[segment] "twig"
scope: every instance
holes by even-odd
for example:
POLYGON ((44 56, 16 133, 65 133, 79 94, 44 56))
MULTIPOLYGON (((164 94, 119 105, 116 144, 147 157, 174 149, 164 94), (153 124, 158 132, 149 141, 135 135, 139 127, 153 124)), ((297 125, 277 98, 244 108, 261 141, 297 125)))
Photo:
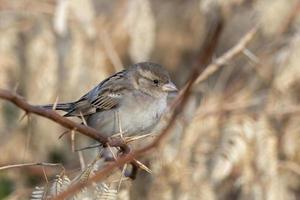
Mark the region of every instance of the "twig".
POLYGON ((124 153, 129 152, 130 152, 130 149, 128 145, 121 140, 117 138, 109 138, 103 135, 95 129, 85 125, 79 124, 64 117, 52 110, 47 110, 41 107, 32 105, 28 103, 20 96, 7 90, 1 89, 0 90, 0 98, 4 99, 14 104, 25 111, 27 114, 32 113, 49 119, 71 130, 75 130, 93 139, 94 139, 105 146, 110 145, 108 146, 115 147, 120 147, 121 149, 124 153))
POLYGON ((118 125, 119 131, 119 133, 112 135, 115 137, 117 135, 119 135, 123 142, 124 140, 124 139, 122 127, 121 120, 119 115, 119 111, 117 110, 115 111, 114 112, 115 120, 116 120, 118 125))
MULTIPOLYGON (((30 105, 19 96, 8 91, 0 89, 0 97, 13 103, 27 112, 43 116, 54 121, 71 130, 75 128, 79 132, 96 140, 105 145, 114 146, 118 146, 126 153, 117 159, 112 163, 107 165, 104 169, 98 172, 84 183, 77 183, 71 186, 66 190, 54 197, 53 200, 64 199, 78 191, 83 187, 101 180, 117 167, 119 167, 149 152, 159 145, 168 134, 173 126, 176 118, 183 110, 187 102, 192 87, 194 83, 198 83, 206 79, 210 75, 216 71, 219 67, 227 62, 240 52, 250 41, 257 30, 256 26, 241 39, 239 43, 219 58, 212 64, 210 64, 199 76, 199 71, 197 68, 192 75, 188 84, 184 88, 175 100, 175 104, 176 106, 170 118, 169 122, 162 132, 156 137, 152 143, 141 149, 133 151, 130 151, 129 147, 121 141, 106 137, 94 129, 89 127, 78 124, 61 116, 53 111, 30 105)), ((212 39, 212 43, 207 47, 208 49, 204 55, 199 65, 206 65, 213 54, 220 32, 218 31, 212 39)))
POLYGON ((78 151, 78 155, 81 168, 81 172, 82 171, 86 168, 86 166, 83 155, 82 151, 78 151))
POLYGON ((140 168, 144 170, 150 174, 152 174, 153 173, 151 169, 150 169, 145 165, 141 162, 135 159, 134 160, 138 165, 140 168))
POLYGON ((83 112, 80 112, 80 116, 82 121, 85 126, 88 126, 86 121, 82 113, 83 112))
POLYGON ((226 64, 230 60, 239 54, 245 49, 247 45, 253 38, 258 29, 258 26, 256 26, 250 30, 236 45, 226 52, 220 57, 215 60, 214 61, 212 64, 208 65, 208 67, 200 75, 195 82, 195 84, 197 84, 205 80, 212 74, 217 71, 220 67, 226 64))
POLYGON ((26 155, 29 148, 29 146, 31 139, 32 134, 31 129, 31 115, 27 115, 27 124, 26 139, 25 148, 23 154, 23 161, 25 161, 26 155))
POLYGON ((146 134, 137 136, 129 136, 124 138, 125 142, 125 143, 129 143, 135 141, 147 138, 148 137, 153 137, 157 136, 152 133, 148 133, 150 134, 146 134))
POLYGON ((57 96, 53 105, 52 110, 56 110, 57 105, 59 100, 59 97, 57 96))
POLYGON ((42 169, 45 180, 48 185, 49 183, 48 179, 44 166, 42 166, 42 169))
MULTIPOLYGON (((7 90, 1 89, 0 90, 0 98, 7 100, 14 104, 18 107, 22 109, 27 113, 32 113, 49 119, 61 125, 66 128, 71 130, 75 130, 91 138, 92 138, 101 143, 104 144, 111 142, 108 138, 104 136, 99 132, 97 130, 90 127, 79 124, 64 117, 63 117, 54 111, 52 110, 48 110, 44 109, 41 107, 32 105, 28 103, 20 96, 7 90)), ((112 142, 111 146, 114 146, 112 142)))
MULTIPOLYGON (((153 142, 141 149, 130 152, 119 158, 107 166, 102 170, 98 172, 88 180, 84 183, 78 183, 71 186, 66 190, 56 196, 51 200, 61 200, 66 198, 70 195, 75 193, 83 187, 87 186, 93 183, 101 180, 106 177, 109 173, 117 167, 124 165, 126 163, 131 162, 135 159, 149 152, 155 148, 155 147, 159 146, 162 141, 168 134, 173 126, 175 121, 177 117, 181 112, 184 108, 187 102, 193 84, 197 78, 199 74, 199 70, 195 69, 194 73, 192 73, 190 80, 174 101, 173 105, 176 105, 173 112, 167 125, 162 131, 154 140, 153 142)), ((206 46, 209 50, 205 52, 202 59, 200 64, 207 63, 207 60, 210 59, 216 46, 216 42, 221 32, 216 32, 212 38, 211 45, 206 46)))
POLYGON ((75 133, 74 128, 71 132, 71 146, 72 152, 75 152, 75 133))
POLYGON ((71 131, 69 130, 64 131, 61 135, 60 133, 60 136, 57 138, 60 139, 65 135, 71 131))
POLYGON ((19 122, 21 122, 27 115, 28 117, 28 113, 26 112, 20 117, 19 122))
POLYGON ((252 53, 249 49, 245 48, 242 50, 242 53, 249 58, 249 60, 256 64, 258 64, 260 62, 258 57, 252 53))
POLYGON ((65 170, 62 164, 60 163, 47 163, 41 162, 37 162, 35 163, 26 163, 20 164, 8 165, 0 167, 0 170, 4 170, 16 168, 26 167, 35 166, 53 167, 58 166, 62 168, 64 170, 65 170))
POLYGON ((117 158, 117 157, 113 151, 113 150, 109 144, 107 146, 115 161, 117 158))
POLYGON ((118 186, 117 191, 120 191, 122 180, 123 182, 123 178, 127 167, 127 164, 125 164, 122 169, 122 170, 119 182, 118 181, 118 186))

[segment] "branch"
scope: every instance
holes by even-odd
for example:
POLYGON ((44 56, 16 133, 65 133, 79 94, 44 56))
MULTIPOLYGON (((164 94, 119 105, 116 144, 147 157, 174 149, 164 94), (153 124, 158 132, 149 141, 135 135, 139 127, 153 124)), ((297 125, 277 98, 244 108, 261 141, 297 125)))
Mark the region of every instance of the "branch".
POLYGON ((256 26, 250 30, 243 38, 241 38, 237 44, 226 52, 220 57, 215 60, 214 62, 207 66, 207 67, 200 75, 195 82, 195 84, 197 84, 204 81, 205 80, 212 74, 217 71, 220 67, 224 65, 233 58, 242 52, 246 47, 248 43, 252 40, 258 29, 258 26, 256 26))
MULTIPOLYGON (((67 198, 68 196, 77 192, 82 188, 91 184, 98 181, 102 180, 106 177, 108 173, 112 172, 116 167, 119 167, 138 158, 139 157, 148 153, 153 149, 158 146, 159 146, 162 141, 168 134, 173 126, 175 121, 177 117, 184 109, 188 101, 189 96, 190 96, 193 85, 198 76, 199 76, 200 72, 199 68, 195 68, 194 72, 191 76, 188 83, 186 85, 180 92, 172 104, 174 109, 174 110, 166 127, 162 130, 160 135, 157 136, 153 142, 141 149, 130 152, 119 158, 112 163, 108 165, 102 170, 98 172, 84 183, 77 183, 71 186, 66 190, 56 196, 51 200, 61 200, 67 198)), ((222 23, 218 23, 215 28, 216 28, 213 33, 208 34, 210 37, 206 44, 204 48, 204 52, 201 56, 202 59, 198 63, 198 65, 205 65, 211 57, 216 47, 221 31, 222 23)))
MULTIPOLYGON (((0 98, 4 99, 14 104, 26 112, 26 114, 31 113, 47 118, 61 125, 66 128, 71 130, 75 130, 89 137, 94 139, 99 142, 103 144, 112 143, 108 138, 104 136, 99 132, 96 129, 79 124, 64 117, 63 117, 54 111, 52 110, 47 110, 41 107, 32 105, 26 102, 23 97, 20 96, 7 90, 1 89, 0 90, 0 98)), ((114 146, 114 143, 109 145, 114 146)))
POLYGON ((65 170, 62 164, 60 163, 47 163, 41 162, 37 162, 35 163, 28 163, 18 164, 8 165, 0 167, 0 170, 5 170, 15 168, 25 167, 38 166, 54 167, 58 166, 62 168, 64 170, 65 170))
MULTIPOLYGON (((71 130, 75 130, 81 133, 82 134, 94 139, 105 146, 108 145, 112 147, 120 147, 124 153, 128 153, 130 150, 129 146, 126 144, 121 140, 117 138, 110 138, 103 135, 95 129, 75 122, 68 119, 60 115, 56 112, 52 110, 48 110, 41 107, 32 105, 27 102, 26 101, 23 97, 19 96, 19 95, 9 91, 8 90, 0 89, 0 98, 8 101, 14 104, 26 112, 26 114, 32 113, 49 119, 61 125, 66 128, 71 130)), ((135 165, 137 164, 134 160, 131 164, 135 165)))
MULTIPOLYGON (((166 137, 173 125, 176 118, 185 107, 193 85, 206 79, 210 75, 216 71, 219 67, 227 62, 243 50, 253 37, 257 30, 256 26, 248 33, 232 48, 212 64, 210 64, 199 76, 199 70, 195 69, 189 82, 180 93, 175 100, 175 104, 176 106, 168 124, 158 137, 153 142, 141 149, 135 151, 129 152, 112 163, 108 165, 102 170, 98 172, 87 181, 84 183, 77 183, 71 186, 66 190, 54 197, 53 200, 64 199, 70 195, 78 191, 83 187, 101 180, 107 176, 109 172, 113 171, 117 167, 121 166, 126 163, 130 162, 142 155, 147 153, 160 144, 162 140, 166 137)), ((124 148, 129 147, 120 141, 114 141, 109 138, 102 135, 99 132, 92 128, 78 124, 68 119, 63 117, 51 110, 46 110, 42 108, 30 105, 21 97, 6 90, 0 90, 0 98, 5 99, 13 103, 22 109, 27 113, 33 113, 47 118, 71 130, 75 129, 79 132, 100 142, 103 144, 108 144, 111 146, 119 146, 124 148)), ((206 48, 211 50, 203 52, 209 52, 203 55, 204 61, 199 65, 205 65, 207 60, 209 59, 216 46, 216 42, 220 34, 220 31, 212 38, 211 45, 206 48)))

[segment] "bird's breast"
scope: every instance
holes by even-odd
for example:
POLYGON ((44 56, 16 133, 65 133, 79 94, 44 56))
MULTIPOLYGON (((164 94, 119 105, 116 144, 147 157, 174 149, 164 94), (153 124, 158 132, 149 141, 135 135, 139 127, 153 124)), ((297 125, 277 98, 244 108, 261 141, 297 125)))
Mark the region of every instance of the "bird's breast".
POLYGON ((102 133, 108 136, 119 133, 120 129, 125 135, 138 135, 150 133, 159 121, 161 116, 165 110, 167 103, 166 98, 162 98, 158 99, 154 98, 144 95, 137 95, 133 94, 124 98, 123 98, 118 107, 114 109, 98 112, 93 114, 87 118, 88 125, 98 130, 102 133))
POLYGON ((159 121, 161 116, 166 108, 166 98, 157 99, 155 98, 151 98, 147 97, 142 97, 134 98, 125 106, 120 106, 118 112, 120 116, 120 122, 124 130, 128 135, 137 134, 144 134, 150 132, 155 126, 159 121))

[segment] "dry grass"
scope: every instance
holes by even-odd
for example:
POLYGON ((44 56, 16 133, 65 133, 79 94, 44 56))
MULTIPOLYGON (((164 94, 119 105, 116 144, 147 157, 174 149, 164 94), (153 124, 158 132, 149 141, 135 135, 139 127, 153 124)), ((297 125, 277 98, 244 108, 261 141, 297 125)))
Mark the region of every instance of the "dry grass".
MULTIPOLYGON (((210 19, 218 15, 226 22, 215 56, 217 58, 238 42, 240 38, 256 24, 260 22, 260 28, 244 52, 228 60, 207 77, 194 86, 192 95, 185 110, 179 117, 169 136, 160 147, 139 161, 146 170, 151 170, 151 174, 141 169, 135 181, 127 180, 118 169, 102 182, 85 189, 74 198, 101 199, 202 199, 206 200, 223 199, 262 200, 295 200, 300 198, 300 118, 299 114, 300 90, 300 29, 299 0, 262 0, 258 1, 236 0, 221 1, 217 0, 168 1, 148 0, 108 1, 77 0, 65 5, 63 1, 44 0, 12 1, 0 0, 0 87, 17 91, 33 104, 42 104, 76 99, 107 76, 122 67, 141 60, 151 60, 162 64, 170 71, 172 77, 180 88, 186 83, 199 52, 210 19)), ((45 186, 37 190, 36 196, 44 195, 45 187, 52 196, 51 189, 64 187, 63 180, 67 180, 68 184, 86 180, 105 165, 102 160, 95 159, 98 155, 98 151, 94 149, 82 151, 82 156, 72 150, 92 145, 93 141, 76 133, 73 141, 70 133, 58 140, 58 136, 65 131, 57 125, 39 117, 31 116, 29 123, 26 118, 19 122, 23 112, 5 102, 0 101, 0 167, 18 163, 62 163, 65 168, 65 173, 58 167, 29 166, 0 171, 0 199, 28 199, 35 186, 45 186), (87 168, 80 169, 85 163, 87 168)), ((146 137, 133 142, 129 139, 135 148, 148 144, 154 137, 146 137)))

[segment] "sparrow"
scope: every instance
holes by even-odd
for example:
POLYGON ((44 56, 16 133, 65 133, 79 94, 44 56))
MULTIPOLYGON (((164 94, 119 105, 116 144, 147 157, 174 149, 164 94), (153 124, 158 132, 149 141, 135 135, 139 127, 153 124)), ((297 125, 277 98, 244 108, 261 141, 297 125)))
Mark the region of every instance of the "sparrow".
POLYGON ((177 91, 177 87, 172 82, 167 71, 158 64, 150 62, 142 62, 133 65, 127 69, 116 73, 101 82, 86 94, 74 102, 63 103, 59 103, 55 106, 52 104, 43 106, 44 108, 66 111, 65 117, 83 117, 87 125, 94 128, 104 135, 109 137, 120 132, 120 128, 123 135, 129 136, 146 134, 151 132, 158 123, 161 117, 167 108, 167 97, 169 93, 177 91))

